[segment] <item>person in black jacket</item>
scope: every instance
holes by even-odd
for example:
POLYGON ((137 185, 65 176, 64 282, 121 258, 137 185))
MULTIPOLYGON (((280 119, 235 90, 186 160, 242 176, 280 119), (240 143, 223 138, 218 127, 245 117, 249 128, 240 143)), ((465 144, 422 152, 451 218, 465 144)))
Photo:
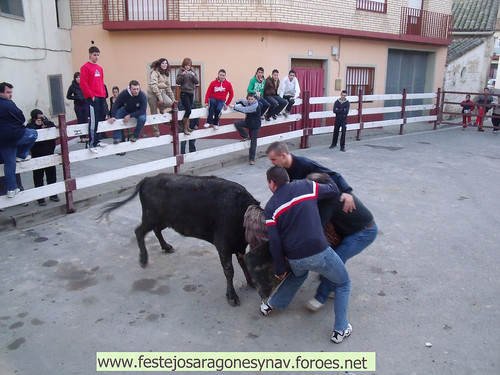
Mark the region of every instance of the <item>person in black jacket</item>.
MULTIPOLYGON (((49 166, 41 169, 33 170, 33 179, 35 187, 39 187, 44 185, 44 175, 46 176, 47 184, 52 184, 56 182, 56 166, 49 166)), ((54 123, 46 118, 42 111, 38 109, 35 109, 30 112, 31 118, 27 126, 28 128, 38 130, 56 127, 54 123)), ((48 139, 50 140, 40 141, 34 144, 31 150, 32 158, 50 155, 54 154, 56 144, 55 139, 48 139)), ((43 198, 37 200, 40 206, 45 206, 47 201, 43 198)), ((60 200, 57 195, 50 196, 50 200, 56 202, 60 200)))
POLYGON ((261 125, 261 111, 259 103, 254 93, 248 93, 245 101, 242 99, 236 101, 236 105, 229 106, 234 110, 246 114, 245 120, 239 120, 235 121, 234 125, 238 131, 243 141, 250 139, 249 160, 249 164, 253 165, 255 161, 255 156, 258 136, 261 125), (244 130, 249 129, 249 134, 244 130))
POLYGON ((339 133, 340 128, 342 129, 342 133, 340 141, 340 150, 344 152, 345 150, 346 126, 347 117, 349 112, 350 106, 350 102, 346 99, 347 93, 346 89, 341 92, 341 97, 335 101, 334 105, 333 110, 336 116, 333 136, 332 143, 328 148, 335 148, 337 144, 339 133))
MULTIPOLYGON (((78 124, 87 124, 89 115, 88 112, 88 107, 86 103, 84 98, 83 93, 80 87, 80 72, 74 72, 74 78, 67 92, 66 99, 74 101, 74 109, 77 119, 78 124)), ((80 138, 81 142, 88 142, 88 136, 81 136, 80 138)))

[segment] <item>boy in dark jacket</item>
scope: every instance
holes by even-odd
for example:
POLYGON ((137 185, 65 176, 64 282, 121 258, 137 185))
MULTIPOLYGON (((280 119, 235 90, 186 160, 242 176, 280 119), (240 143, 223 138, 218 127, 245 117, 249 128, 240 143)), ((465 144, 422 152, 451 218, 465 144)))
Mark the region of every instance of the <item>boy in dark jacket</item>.
MULTIPOLYGON (((82 91, 80 87, 80 72, 74 72, 74 78, 67 92, 66 99, 74 101, 74 109, 78 124, 88 123, 89 112, 88 111, 88 106, 86 102, 82 91)), ((80 136, 81 142, 88 142, 88 136, 80 136)))
POLYGON ((339 133, 340 128, 342 129, 342 133, 340 141, 340 150, 344 152, 345 150, 346 126, 347 117, 350 109, 350 102, 346 99, 347 93, 346 89, 341 92, 341 97, 335 101, 334 105, 333 110, 336 116, 333 136, 332 143, 329 148, 335 148, 337 144, 339 133))
MULTIPOLYGON (((56 182, 56 166, 49 166, 41 169, 33 170, 33 179, 35 187, 39 187, 44 185, 44 175, 46 176, 47 184, 52 184, 56 182)), ((41 110, 37 109, 31 111, 31 117, 30 121, 27 125, 28 128, 37 130, 55 127, 55 124, 47 119, 41 110)), ((31 150, 32 158, 50 155, 54 154, 56 144, 55 139, 48 139, 50 140, 41 141, 34 144, 31 150)), ((40 206, 45 206, 46 202, 44 198, 37 200, 40 206)), ((50 200, 56 202, 60 200, 57 195, 50 196, 50 200)))
POLYGON ((256 98, 254 93, 248 93, 245 101, 242 99, 236 101, 236 105, 230 105, 234 110, 246 114, 245 120, 237 120, 234 124, 240 135, 243 139, 243 141, 250 139, 249 160, 249 164, 253 165, 255 161, 255 155, 258 135, 261 124, 261 108, 257 99, 256 98), (245 128, 249 130, 249 137, 245 129, 245 128))
POLYGON ((270 118, 277 119, 277 117, 286 106, 288 102, 279 95, 278 91, 280 86, 279 73, 278 69, 274 69, 269 77, 265 80, 264 89, 264 98, 270 105, 266 117, 266 121, 270 121, 270 118))
POLYGON ((470 96, 471 95, 467 94, 465 100, 460 103, 461 108, 462 106, 463 122, 463 129, 464 129, 468 126, 466 125, 471 125, 472 120, 471 119, 471 114, 475 107, 474 103, 470 100, 470 96))

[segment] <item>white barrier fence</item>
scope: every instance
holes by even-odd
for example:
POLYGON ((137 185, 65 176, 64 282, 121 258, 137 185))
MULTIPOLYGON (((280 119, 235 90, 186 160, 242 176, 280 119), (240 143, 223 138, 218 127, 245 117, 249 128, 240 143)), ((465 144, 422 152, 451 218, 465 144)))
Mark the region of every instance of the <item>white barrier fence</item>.
MULTIPOLYGON (((72 191, 152 172, 159 171, 200 160, 206 160, 221 155, 238 152, 250 148, 250 141, 236 141, 225 145, 209 148, 186 154, 181 158, 176 155, 153 161, 74 178, 65 177, 65 181, 23 191, 12 198, 0 195, 0 209, 66 192, 66 204, 68 212, 73 212, 72 191)), ((410 111, 423 111, 436 110, 436 103, 417 105, 405 105, 405 99, 423 99, 435 101, 437 93, 423 93, 421 94, 398 94, 362 96, 362 106, 359 102, 360 96, 347 97, 351 104, 349 118, 355 117, 361 121, 347 124, 347 130, 349 131, 409 124, 419 122, 437 122, 437 115, 433 115, 364 122, 363 115, 383 115, 389 113, 404 113, 410 111), (399 106, 384 107, 383 102, 397 100, 403 103, 399 106), (372 104, 380 102, 383 106, 363 108, 367 100, 372 104), (358 102, 358 109, 352 107, 358 102)), ((235 132, 233 124, 220 126, 219 130, 200 128, 188 136, 176 130, 172 133, 158 137, 142 138, 137 142, 124 142, 99 149, 99 154, 90 153, 88 149, 68 151, 66 159, 69 163, 65 166, 70 172, 71 164, 91 159, 106 157, 120 153, 160 146, 172 145, 184 141, 222 135, 235 132)), ((302 125, 300 129, 258 138, 258 146, 266 145, 278 141, 329 133, 333 132, 333 125, 309 128, 310 121, 317 119, 330 119, 334 117, 331 107, 338 97, 317 97, 309 98, 307 91, 303 93, 305 103, 322 105, 330 108, 325 111, 307 112, 307 104, 302 106, 302 113, 289 115, 287 119, 282 115, 276 120, 262 122, 263 128, 285 123, 296 124, 299 120, 302 125), (309 115, 302 119, 304 113, 309 115)), ((62 153, 35 158, 25 162, 17 163, 16 173, 26 172, 46 167, 64 165, 64 158, 62 153)), ((66 130, 65 136, 60 138, 61 142, 66 142, 66 151, 68 138, 84 135, 88 134, 88 124, 68 125, 64 124, 60 126, 66 130)), ((136 127, 133 119, 127 124, 120 119, 112 124, 105 121, 99 123, 99 133, 136 127)), ((172 122, 172 114, 148 115, 145 126, 172 122)), ((39 130, 37 142, 60 137, 60 130, 52 128, 39 130)), ((192 109, 190 119, 207 117, 207 109, 192 109)), ((173 119, 174 127, 182 118, 185 111, 177 111, 177 119, 173 119)), ((223 112, 224 116, 237 112, 229 109, 223 112)), ((295 105, 303 104, 301 99, 297 99, 295 105)), ((3 168, 0 168, 0 176, 3 176, 3 168)))

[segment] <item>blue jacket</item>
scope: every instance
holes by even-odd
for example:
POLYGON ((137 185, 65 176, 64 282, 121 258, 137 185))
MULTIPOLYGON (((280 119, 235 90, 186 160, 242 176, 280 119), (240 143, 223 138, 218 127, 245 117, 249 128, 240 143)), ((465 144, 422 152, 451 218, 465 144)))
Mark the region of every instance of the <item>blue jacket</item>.
POLYGON ((285 257, 292 259, 301 259, 321 252, 330 246, 324 234, 317 205, 318 200, 338 197, 339 191, 336 185, 331 181, 327 184, 320 184, 307 180, 301 180, 288 183, 278 188, 266 205, 264 213, 269 234, 270 247, 276 276, 284 273, 286 269, 285 257))
POLYGON ((17 141, 24 135, 25 129, 24 122, 25 124, 25 118, 22 111, 17 107, 13 101, 5 98, 0 97, 0 144, 5 144, 9 145, 17 141))
POLYGON ((338 124, 345 124, 347 119, 348 114, 350 109, 350 103, 347 99, 343 103, 338 99, 337 99, 334 104, 333 111, 336 115, 336 118, 335 123, 338 124))
POLYGON ((127 113, 131 117, 137 118, 141 115, 146 115, 147 105, 147 97, 145 93, 141 90, 137 96, 132 96, 128 88, 120 93, 116 100, 113 104, 111 111, 111 117, 115 117, 116 113, 119 108, 123 107, 126 109, 127 113))
POLYGON ((246 114, 245 120, 250 129, 259 129, 261 126, 261 114, 259 102, 256 98, 251 106, 246 99, 241 99, 235 102, 238 104, 234 106, 234 110, 246 114))

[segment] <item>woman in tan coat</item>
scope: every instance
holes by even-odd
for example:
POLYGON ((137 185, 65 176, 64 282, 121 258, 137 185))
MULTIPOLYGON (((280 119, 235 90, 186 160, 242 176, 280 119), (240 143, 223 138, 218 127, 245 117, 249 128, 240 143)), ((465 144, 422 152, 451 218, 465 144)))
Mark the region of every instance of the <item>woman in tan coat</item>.
MULTIPOLYGON (((161 58, 150 64, 151 71, 148 83, 148 87, 147 96, 151 114, 157 114, 159 109, 159 113, 163 114, 166 108, 170 108, 174 102, 175 98, 170 83, 170 66, 168 60, 165 58, 161 58)), ((158 137, 161 135, 157 124, 153 124, 154 136, 158 137)))

